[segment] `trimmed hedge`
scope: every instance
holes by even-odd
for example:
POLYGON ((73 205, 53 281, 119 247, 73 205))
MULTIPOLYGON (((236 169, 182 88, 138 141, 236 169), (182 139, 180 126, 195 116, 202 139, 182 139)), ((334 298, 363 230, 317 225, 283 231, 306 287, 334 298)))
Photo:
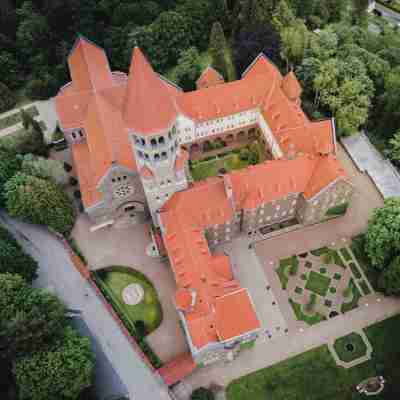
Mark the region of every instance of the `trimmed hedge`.
POLYGON ((326 216, 337 216, 344 215, 346 212, 349 205, 348 201, 339 205, 329 208, 326 212, 326 216))
MULTIPOLYGON (((18 111, 14 113, 0 119, 0 129, 4 129, 12 126, 17 124, 22 121, 21 113, 18 111)), ((25 109, 24 109, 26 113, 33 117, 34 117, 40 114, 39 113, 36 107, 37 106, 32 106, 25 109)))

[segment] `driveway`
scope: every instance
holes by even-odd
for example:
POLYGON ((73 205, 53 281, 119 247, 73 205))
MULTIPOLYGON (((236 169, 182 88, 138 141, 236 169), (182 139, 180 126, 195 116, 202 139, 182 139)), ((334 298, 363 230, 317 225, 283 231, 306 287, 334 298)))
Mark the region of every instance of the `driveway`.
POLYGON ((76 270, 62 244, 43 228, 15 221, 6 217, 4 213, 0 214, 1 223, 5 224, 14 234, 25 250, 33 256, 39 263, 39 276, 33 285, 54 291, 62 300, 68 309, 75 310, 78 315, 75 324, 83 335, 90 335, 96 358, 94 385, 100 399, 110 398, 110 396, 127 395, 132 399, 170 400, 167 389, 162 385, 158 379, 143 362, 141 358, 135 351, 90 285, 76 270))
POLYGON ((160 327, 147 337, 149 343, 163 362, 167 362, 188 350, 187 344, 179 324, 178 314, 173 301, 176 290, 176 284, 171 270, 167 262, 157 258, 151 257, 146 254, 146 248, 151 242, 149 231, 150 225, 139 225, 123 228, 111 228, 90 232, 90 222, 86 215, 80 214, 73 231, 73 235, 86 258, 91 269, 94 270, 113 265, 119 265, 131 267, 144 273, 154 285, 158 293, 163 311, 163 321, 160 327))

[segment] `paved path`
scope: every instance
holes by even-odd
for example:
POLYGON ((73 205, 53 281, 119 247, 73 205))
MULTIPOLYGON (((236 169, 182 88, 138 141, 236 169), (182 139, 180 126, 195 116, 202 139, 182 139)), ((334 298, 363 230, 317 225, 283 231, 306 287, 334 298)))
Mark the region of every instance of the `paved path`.
POLYGON ((321 323, 311 328, 303 331, 291 331, 286 335, 267 342, 258 340, 254 348, 243 352, 238 359, 228 365, 220 364, 200 369, 185 380, 194 388, 201 386, 207 386, 213 382, 223 385, 227 385, 233 380, 250 373, 282 361, 311 349, 325 344, 335 339, 366 327, 396 314, 400 313, 400 299, 390 298, 385 298, 377 302, 360 307, 350 312, 321 323))
POLYGON ((354 135, 341 139, 342 143, 350 155, 361 172, 366 172, 374 182, 384 198, 400 196, 400 175, 390 162, 389 160, 384 159, 363 133, 358 134, 360 135, 354 135))
POLYGON ((143 362, 140 356, 135 352, 115 321, 108 312, 92 288, 81 276, 74 267, 62 244, 43 228, 18 222, 10 219, 1 213, 0 218, 16 236, 21 245, 38 261, 40 266, 38 279, 34 282, 35 286, 46 288, 55 292, 63 301, 68 309, 76 310, 80 313, 81 318, 76 325, 84 335, 90 335, 96 352, 95 387, 101 400, 112 395, 128 394, 132 399, 170 400, 167 390, 143 362))

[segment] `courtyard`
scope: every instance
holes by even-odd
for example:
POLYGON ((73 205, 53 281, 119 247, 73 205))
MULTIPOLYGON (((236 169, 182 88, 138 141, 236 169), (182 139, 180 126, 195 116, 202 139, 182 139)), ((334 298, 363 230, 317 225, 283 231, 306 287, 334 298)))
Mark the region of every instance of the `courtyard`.
POLYGON ((201 180, 234 170, 242 169, 254 164, 256 164, 264 160, 265 156, 262 151, 260 144, 256 140, 254 142, 248 145, 225 152, 221 154, 212 156, 199 160, 193 160, 190 164, 190 170, 193 180, 197 181, 201 180))

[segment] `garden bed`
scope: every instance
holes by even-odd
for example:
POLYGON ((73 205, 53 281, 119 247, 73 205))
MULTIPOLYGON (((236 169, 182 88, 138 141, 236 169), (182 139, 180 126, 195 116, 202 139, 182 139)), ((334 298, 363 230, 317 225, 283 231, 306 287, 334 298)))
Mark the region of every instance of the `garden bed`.
POLYGON ((334 348, 340 360, 344 362, 350 362, 355 360, 366 355, 367 350, 367 346, 362 338, 359 334, 355 333, 350 333, 352 334, 347 335, 336 340, 334 344, 334 348))
POLYGON ((305 287, 306 289, 318 294, 323 297, 325 297, 328 291, 330 285, 331 279, 326 276, 323 275, 314 271, 311 271, 308 277, 308 279, 305 287))
POLYGON ((358 303, 360 298, 362 297, 360 292, 356 285, 355 284, 353 279, 351 279, 348 286, 351 290, 352 294, 352 298, 350 302, 343 303, 341 307, 341 313, 345 313, 354 309, 358 307, 358 303))
POLYGON ((308 315, 303 312, 302 305, 294 301, 293 299, 289 299, 289 302, 297 319, 305 322, 309 325, 314 325, 326 319, 324 315, 317 313, 312 314, 314 315, 308 315))
POLYGON ((283 290, 286 290, 289 279, 290 270, 292 270, 292 272, 297 272, 299 261, 296 256, 293 256, 288 258, 282 259, 279 262, 279 267, 275 270, 278 275, 283 290))
MULTIPOLYGON (((0 130, 5 129, 12 126, 17 124, 22 121, 21 114, 19 110, 15 110, 15 113, 13 113, 7 116, 0 119, 0 130)), ((33 117, 40 115, 37 109, 36 106, 32 106, 25 109, 24 109, 26 113, 33 117)))

